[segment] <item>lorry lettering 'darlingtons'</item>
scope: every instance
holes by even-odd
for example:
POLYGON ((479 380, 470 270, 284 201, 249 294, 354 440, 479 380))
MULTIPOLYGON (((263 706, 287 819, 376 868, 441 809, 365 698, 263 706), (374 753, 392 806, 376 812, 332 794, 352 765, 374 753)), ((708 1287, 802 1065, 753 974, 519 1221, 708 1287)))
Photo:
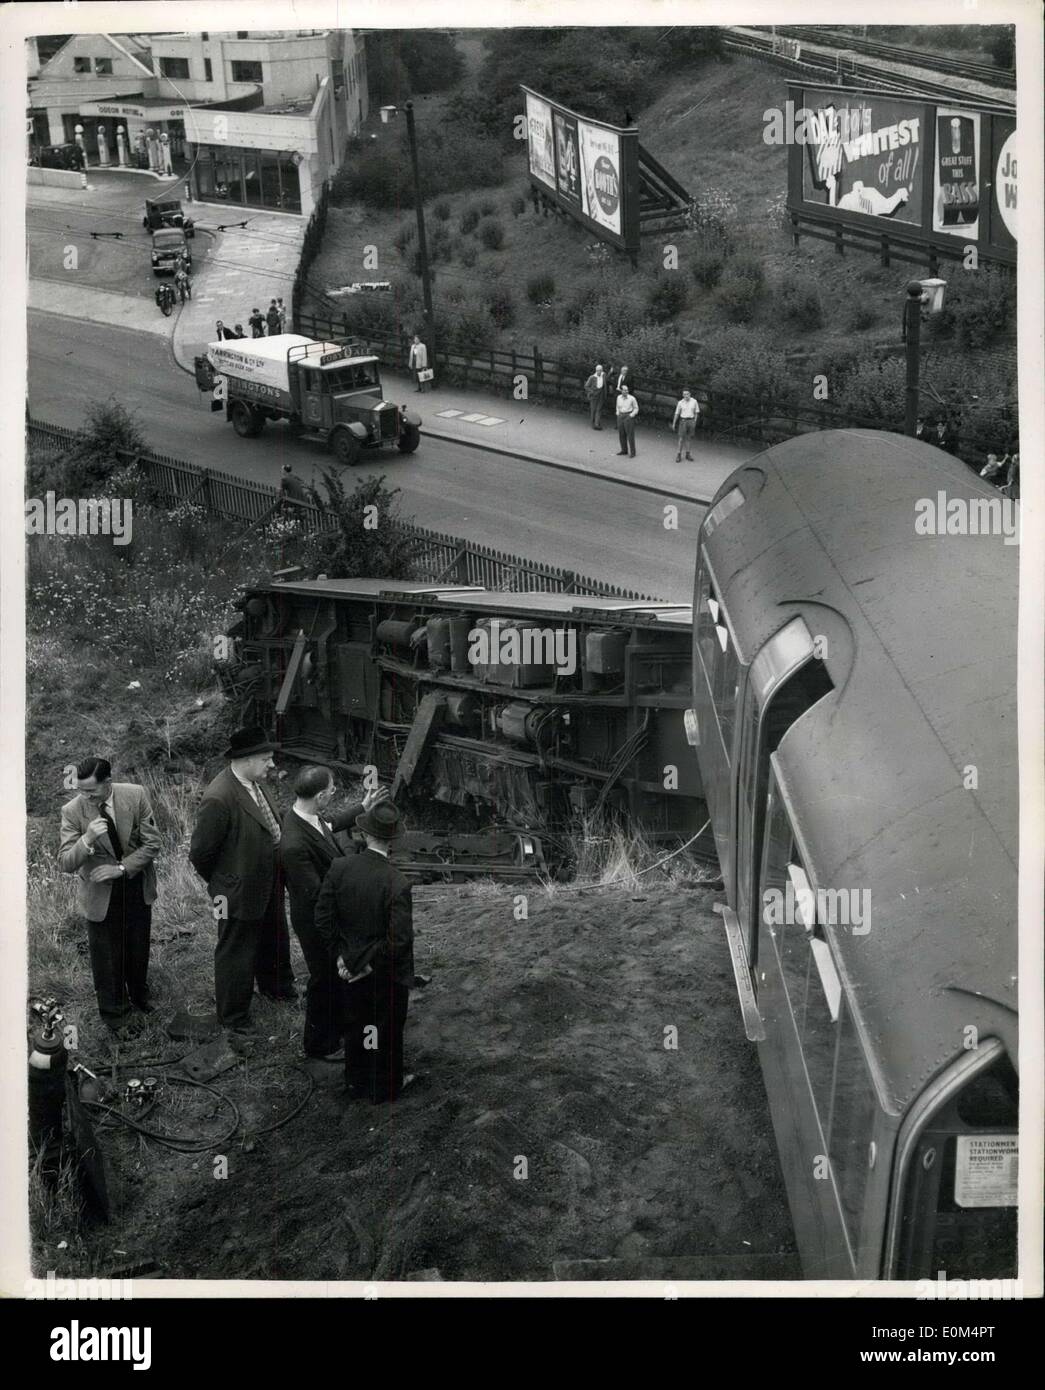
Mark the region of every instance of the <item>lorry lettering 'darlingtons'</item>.
POLYGON ((224 409, 240 437, 257 436, 267 420, 287 420, 302 438, 326 444, 341 464, 357 464, 363 448, 395 444, 404 454, 415 451, 419 443, 421 418, 414 412, 383 399, 377 357, 367 353, 366 344, 318 342, 294 333, 260 338, 209 343, 206 354, 193 359, 198 389, 213 393, 212 411, 224 409))

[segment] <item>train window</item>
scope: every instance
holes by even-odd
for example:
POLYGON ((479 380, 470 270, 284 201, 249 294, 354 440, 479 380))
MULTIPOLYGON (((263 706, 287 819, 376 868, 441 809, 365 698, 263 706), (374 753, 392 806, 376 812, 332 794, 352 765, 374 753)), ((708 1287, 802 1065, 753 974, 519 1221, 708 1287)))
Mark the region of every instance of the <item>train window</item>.
POLYGON ((727 759, 731 762, 737 692, 739 681, 739 663, 721 605, 706 567, 702 567, 699 577, 696 628, 696 647, 712 698, 727 759))
POLYGON ((849 1009, 843 1002, 839 1023, 833 1099, 829 1128, 829 1153, 835 1174, 845 1220, 854 1249, 858 1246, 865 1193, 870 1172, 868 1155, 877 1111, 877 1100, 864 1059, 862 1045, 849 1009))
POLYGON ((702 530, 705 539, 734 511, 743 503, 744 497, 739 488, 734 487, 729 490, 706 514, 702 523, 702 530))

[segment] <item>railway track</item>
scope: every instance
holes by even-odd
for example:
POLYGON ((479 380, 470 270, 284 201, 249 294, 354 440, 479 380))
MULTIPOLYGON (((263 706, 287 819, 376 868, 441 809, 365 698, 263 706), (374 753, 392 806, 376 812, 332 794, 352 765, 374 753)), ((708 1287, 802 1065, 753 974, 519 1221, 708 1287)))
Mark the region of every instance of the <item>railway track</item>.
MULTIPOLYGON (((966 94, 956 91, 953 85, 881 67, 873 61, 862 62, 849 51, 823 52, 808 47, 809 43, 822 41, 810 39, 807 31, 800 31, 800 41, 804 39, 799 57, 780 49, 780 32, 776 37, 747 30, 730 30, 724 46, 731 51, 754 56, 770 56, 796 73, 841 83, 843 87, 849 82, 858 85, 870 85, 884 94, 918 96, 936 100, 954 101, 966 94)), ((969 92, 966 96, 980 108, 1015 114, 1015 104, 999 94, 995 97, 969 92)), ((896 51, 914 54, 911 50, 896 51)), ((906 58, 902 61, 917 61, 906 58)))
POLYGON ((993 64, 963 59, 948 58, 916 49, 901 47, 829 29, 777 26, 779 35, 850 51, 892 62, 901 63, 971 80, 980 81, 992 86, 1015 90, 1016 76, 1014 69, 1000 68, 993 64))

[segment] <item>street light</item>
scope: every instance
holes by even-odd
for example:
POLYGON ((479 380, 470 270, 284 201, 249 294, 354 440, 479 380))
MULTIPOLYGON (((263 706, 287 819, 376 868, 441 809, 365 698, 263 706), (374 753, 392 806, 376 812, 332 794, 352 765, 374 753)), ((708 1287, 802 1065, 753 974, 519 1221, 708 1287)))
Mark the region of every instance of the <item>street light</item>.
MULTIPOLYGON (((428 345, 433 366, 435 361, 434 330, 434 316, 429 262, 426 238, 413 105, 412 101, 407 101, 404 106, 413 173, 418 234, 418 248, 421 270, 428 345)), ((381 123, 388 124, 391 117, 398 115, 400 108, 395 105, 385 105, 380 108, 381 123)))
POLYGON ((913 438, 916 434, 920 409, 919 400, 920 338, 921 315, 923 306, 930 315, 942 311, 946 281, 935 278, 921 280, 913 280, 907 283, 903 323, 903 338, 906 345, 906 374, 905 433, 913 438))

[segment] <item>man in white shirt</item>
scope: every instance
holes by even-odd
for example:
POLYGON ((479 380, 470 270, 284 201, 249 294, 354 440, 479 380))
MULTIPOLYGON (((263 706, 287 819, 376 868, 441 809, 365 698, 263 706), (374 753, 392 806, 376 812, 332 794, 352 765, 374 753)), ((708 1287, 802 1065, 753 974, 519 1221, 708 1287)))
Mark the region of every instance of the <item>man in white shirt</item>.
POLYGON ((694 435, 697 420, 699 416, 699 404, 688 389, 683 389, 682 397, 676 404, 672 428, 677 431, 678 447, 675 461, 680 461, 685 447, 685 458, 691 460, 690 445, 694 435))
POLYGON ((617 398, 616 412, 619 440, 621 447, 618 452, 619 456, 629 455, 635 458, 635 420, 639 409, 637 401, 630 393, 625 384, 617 398))

